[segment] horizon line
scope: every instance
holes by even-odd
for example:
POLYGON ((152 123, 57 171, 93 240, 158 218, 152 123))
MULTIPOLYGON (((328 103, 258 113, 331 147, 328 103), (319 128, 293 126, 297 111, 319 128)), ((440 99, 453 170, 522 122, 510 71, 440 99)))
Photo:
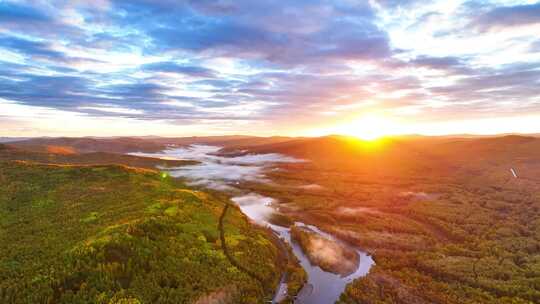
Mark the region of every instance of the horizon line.
MULTIPOLYGON (((359 136, 335 133, 337 134, 311 135, 255 135, 237 134, 205 135, 180 135, 176 136, 162 135, 156 135, 152 134, 146 135, 83 135, 79 136, 61 135, 51 135, 23 136, 0 135, 0 138, 13 139, 59 138, 145 138, 188 138, 197 137, 201 138, 208 137, 246 137, 269 138, 275 137, 298 138, 312 138, 335 137, 345 137, 363 139, 359 136)), ((373 140, 388 138, 407 137, 426 137, 430 138, 445 137, 494 137, 517 136, 527 136, 536 137, 540 136, 540 132, 533 132, 529 133, 525 132, 506 132, 504 133, 478 134, 470 133, 454 133, 433 135, 425 134, 418 134, 414 133, 408 134, 391 134, 378 137, 373 140)))

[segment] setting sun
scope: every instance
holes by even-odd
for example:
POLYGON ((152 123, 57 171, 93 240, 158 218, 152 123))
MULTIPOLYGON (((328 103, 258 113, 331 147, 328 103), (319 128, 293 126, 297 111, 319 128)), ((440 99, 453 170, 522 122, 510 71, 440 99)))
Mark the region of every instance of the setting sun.
POLYGON ((338 124, 321 132, 325 133, 340 134, 352 136, 365 140, 374 140, 386 136, 399 134, 399 126, 396 122, 389 118, 381 115, 372 114, 368 114, 359 117, 348 122, 339 124, 338 124))
POLYGON ((376 116, 366 116, 361 118, 354 122, 351 126, 351 134, 362 139, 367 140, 374 140, 384 136, 393 134, 395 131, 393 128, 393 122, 389 120, 382 117, 376 116))

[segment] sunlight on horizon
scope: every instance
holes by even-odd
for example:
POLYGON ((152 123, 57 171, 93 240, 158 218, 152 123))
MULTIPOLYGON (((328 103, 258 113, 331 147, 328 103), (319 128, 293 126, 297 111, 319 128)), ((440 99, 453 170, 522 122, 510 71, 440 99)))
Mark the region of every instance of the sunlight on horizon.
POLYGON ((442 121, 420 121, 400 119, 387 115, 379 113, 368 113, 349 120, 337 122, 332 125, 311 129, 304 134, 308 136, 342 135, 355 137, 364 140, 371 141, 390 136, 414 135, 433 136, 468 135, 481 135, 514 134, 535 134, 539 132, 537 123, 540 119, 539 115, 533 115, 508 117, 485 118, 442 121))
POLYGON ((323 135, 336 134, 355 137, 363 140, 370 141, 376 140, 382 137, 401 134, 400 131, 401 125, 394 120, 385 115, 379 114, 369 113, 360 116, 347 122, 342 122, 326 128, 318 129, 313 131, 312 134, 318 136, 323 135))
POLYGON ((343 134, 354 136, 364 140, 368 140, 370 141, 378 139, 382 137, 396 134, 397 130, 397 125, 391 120, 386 117, 378 115, 365 115, 349 124, 337 128, 343 129, 343 134))

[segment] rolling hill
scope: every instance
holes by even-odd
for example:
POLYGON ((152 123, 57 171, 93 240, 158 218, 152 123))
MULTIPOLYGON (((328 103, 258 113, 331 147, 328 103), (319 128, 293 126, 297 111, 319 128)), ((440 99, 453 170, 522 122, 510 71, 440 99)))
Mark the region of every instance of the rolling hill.
POLYGON ((158 143, 150 139, 144 139, 132 137, 115 137, 105 138, 83 137, 78 138, 62 137, 56 138, 35 138, 19 141, 12 143, 15 146, 24 148, 28 150, 42 151, 48 146, 63 147, 80 153, 95 152, 123 153, 132 152, 155 152, 160 151, 166 148, 166 144, 158 143))
POLYGON ((163 161, 100 152, 85 154, 58 154, 31 152, 0 144, 0 275, 0 303, 216 303, 222 301, 238 303, 260 303, 272 297, 284 267, 281 252, 266 231, 254 227, 241 212, 224 197, 190 189, 178 181, 153 170, 129 167, 117 164, 102 165, 88 164, 105 162, 130 163, 151 167, 159 164, 182 165, 186 162, 163 161), (86 163, 82 167, 73 163, 86 163))

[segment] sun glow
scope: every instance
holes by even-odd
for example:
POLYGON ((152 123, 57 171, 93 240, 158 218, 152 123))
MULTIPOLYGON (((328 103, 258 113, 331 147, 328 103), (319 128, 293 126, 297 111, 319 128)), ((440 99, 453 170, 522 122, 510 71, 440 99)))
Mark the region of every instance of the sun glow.
POLYGON ((376 115, 366 115, 352 121, 338 126, 333 129, 335 129, 334 133, 352 136, 365 140, 375 140, 385 136, 393 135, 399 133, 399 126, 393 121, 387 117, 376 115))

